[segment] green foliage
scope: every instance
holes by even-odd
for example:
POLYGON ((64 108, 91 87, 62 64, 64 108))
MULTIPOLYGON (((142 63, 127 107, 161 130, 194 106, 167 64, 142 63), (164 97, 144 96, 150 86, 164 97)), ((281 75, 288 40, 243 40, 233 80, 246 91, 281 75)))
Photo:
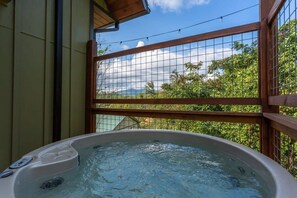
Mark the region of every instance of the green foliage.
POLYGON ((107 47, 103 49, 99 49, 97 53, 99 54, 97 55, 103 55, 107 52, 109 48, 107 47))

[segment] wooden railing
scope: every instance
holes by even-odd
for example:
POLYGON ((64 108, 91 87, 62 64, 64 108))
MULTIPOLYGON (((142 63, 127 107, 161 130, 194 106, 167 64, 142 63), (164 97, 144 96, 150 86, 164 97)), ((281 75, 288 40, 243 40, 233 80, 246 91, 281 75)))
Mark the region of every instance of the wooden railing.
POLYGON ((96 93, 96 78, 95 80, 96 73, 95 66, 96 62, 118 57, 154 50, 162 48, 167 48, 173 46, 222 37, 259 30, 259 23, 253 23, 247 25, 230 28, 213 32, 188 37, 171 41, 164 42, 138 48, 118 52, 100 56, 96 56, 96 44, 93 40, 88 43, 88 48, 89 56, 88 65, 93 65, 88 69, 87 84, 88 88, 86 104, 86 131, 95 132, 96 129, 94 119, 95 121, 94 115, 96 114, 119 115, 130 116, 164 118, 182 119, 195 120, 208 121, 225 122, 244 123, 261 124, 262 118, 262 113, 222 112, 193 112, 189 111, 185 112, 184 111, 156 110, 130 109, 120 109, 100 108, 96 108, 96 104, 174 104, 198 104, 203 105, 207 104, 214 105, 261 105, 261 101, 260 98, 177 98, 137 99, 96 99, 95 95, 96 93))
MULTIPOLYGON (((289 37, 291 35, 282 35, 282 28, 290 23, 295 23, 296 19, 292 19, 290 15, 292 11, 296 12, 296 5, 291 3, 293 1, 285 0, 276 0, 270 10, 266 21, 268 32, 266 37, 268 41, 268 48, 267 55, 270 59, 267 70, 268 76, 266 83, 268 87, 268 96, 267 101, 271 111, 263 111, 264 120, 268 127, 269 151, 268 156, 280 163, 292 173, 297 178, 296 155, 296 144, 294 143, 297 139, 297 118, 290 115, 285 115, 281 108, 297 107, 297 84, 295 87, 296 82, 288 82, 296 88, 288 94, 282 94, 280 88, 286 85, 281 80, 279 74, 281 70, 284 71, 284 65, 280 63, 279 57, 283 55, 280 49, 280 45, 283 45, 280 40, 283 36, 289 37), (283 141, 285 137, 291 139, 287 145, 283 141), (283 148, 288 145, 291 148, 283 148)), ((296 28, 290 32, 296 35, 296 28)), ((293 56, 297 57, 296 52, 288 52, 294 54, 293 56)), ((283 58, 287 58, 290 54, 285 54, 283 58)), ((291 41, 296 45, 297 39, 291 41)), ((290 60, 288 60, 286 64, 289 64, 290 60)), ((297 74, 296 70, 295 72, 295 76, 297 74)), ((297 66, 295 65, 295 71, 297 66)), ((297 109, 295 109, 296 113, 297 109)))
MULTIPOLYGON (((92 125, 92 119, 89 118, 95 113, 103 112, 103 109, 93 107, 99 103, 110 104, 210 104, 217 105, 215 104, 230 105, 260 105, 261 103, 260 98, 186 98, 164 99, 95 99, 95 86, 96 88, 94 64, 98 61, 114 58, 131 54, 144 52, 146 51, 169 47, 189 43, 231 35, 253 31, 258 30, 259 28, 259 23, 253 23, 247 25, 226 29, 208 33, 175 40, 156 44, 133 49, 100 56, 96 56, 95 47, 96 45, 93 40, 88 43, 88 52, 93 52, 93 55, 89 56, 88 65, 92 64, 92 69, 88 69, 88 88, 89 90, 87 98, 87 114, 88 114, 86 122, 88 126, 92 125), (90 98, 94 98, 91 101, 90 98)), ((232 117, 235 115, 240 117, 240 113, 224 112, 219 115, 215 115, 214 113, 208 116, 208 120, 225 121, 226 117, 232 117)), ((242 122, 249 122, 259 123, 258 119, 259 115, 252 114, 246 113, 242 113, 244 118, 242 122), (252 119, 247 119, 247 117, 252 117, 252 119)), ((104 113, 110 112, 109 114, 117 115, 121 111, 121 115, 131 115, 128 110, 120 110, 104 109, 104 113)), ((143 113, 143 110, 134 110, 134 115, 150 116, 152 112, 143 113)), ((168 112, 168 115, 172 115, 169 117, 175 118, 175 112, 168 112)), ((95 127, 88 127, 89 131, 94 131, 95 127)), ((155 110, 154 115, 161 114, 156 111, 155 110)), ((232 118, 227 120, 232 122, 232 118)), ((205 112, 201 112, 202 116, 205 112)), ((195 120, 199 120, 198 116, 195 120)))

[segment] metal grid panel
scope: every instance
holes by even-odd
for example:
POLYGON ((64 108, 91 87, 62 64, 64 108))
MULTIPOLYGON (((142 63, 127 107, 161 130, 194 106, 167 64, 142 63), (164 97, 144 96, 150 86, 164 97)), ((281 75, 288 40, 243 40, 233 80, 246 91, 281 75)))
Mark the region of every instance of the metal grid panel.
POLYGON ((272 29, 272 36, 273 40, 271 50, 272 50, 271 65, 271 95, 297 94, 297 30, 297 26, 296 19, 297 15, 296 8, 297 4, 297 0, 287 0, 282 8, 279 13, 273 24, 272 29))
POLYGON ((259 151, 259 126, 255 124, 238 124, 234 123, 212 122, 205 122, 188 120, 170 119, 165 119, 146 117, 137 117, 121 116, 101 115, 97 115, 97 125, 96 123, 97 132, 111 131, 115 130, 132 129, 158 129, 177 130, 207 134, 219 137, 233 141, 247 146, 251 148, 259 151))
POLYGON ((254 31, 235 35, 223 37, 170 47, 123 56, 102 61, 97 62, 97 98, 102 99, 167 98, 180 98, 235 97, 258 97, 258 74, 258 59, 257 40, 258 32, 254 31))
POLYGON ((281 164, 284 168, 286 168, 296 179, 297 177, 297 146, 296 141, 291 138, 283 133, 278 131, 274 129, 273 132, 273 156, 274 160, 281 164))

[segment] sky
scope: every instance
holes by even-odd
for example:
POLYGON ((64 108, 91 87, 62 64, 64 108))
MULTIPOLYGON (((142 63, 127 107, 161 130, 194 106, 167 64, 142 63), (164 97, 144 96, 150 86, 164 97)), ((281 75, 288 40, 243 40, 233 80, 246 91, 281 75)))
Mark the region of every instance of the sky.
POLYGON ((116 32, 112 32, 102 33, 97 35, 97 42, 101 43, 102 48, 103 47, 109 46, 109 52, 113 52, 151 44, 159 42, 166 41, 188 36, 226 28, 250 23, 259 21, 259 6, 257 6, 247 10, 228 17, 186 29, 182 29, 185 27, 225 15, 254 5, 259 4, 259 0, 148 0, 150 10, 151 10, 150 14, 120 24, 120 30, 116 32), (152 35, 166 32, 176 30, 176 32, 155 37, 149 37, 152 35), (131 42, 124 42, 128 40, 145 37, 145 39, 141 39, 131 42), (109 43, 118 42, 114 44, 109 43))

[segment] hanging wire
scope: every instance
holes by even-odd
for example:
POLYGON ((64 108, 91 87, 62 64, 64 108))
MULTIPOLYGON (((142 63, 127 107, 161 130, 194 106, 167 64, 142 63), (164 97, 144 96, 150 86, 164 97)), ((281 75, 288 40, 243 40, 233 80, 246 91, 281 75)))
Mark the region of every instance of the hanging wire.
POLYGON ((145 39, 149 40, 149 38, 157 37, 160 36, 176 32, 180 33, 183 30, 187 29, 200 25, 214 21, 218 20, 222 20, 221 21, 225 18, 239 13, 250 9, 255 7, 259 5, 260 4, 255 4, 253 5, 248 7, 232 12, 225 15, 224 15, 207 20, 201 22, 188 26, 173 30, 165 32, 155 34, 148 36, 140 37, 132 39, 119 41, 112 42, 106 43, 102 43, 105 45, 109 45, 121 43, 126 43, 141 40, 145 39))

